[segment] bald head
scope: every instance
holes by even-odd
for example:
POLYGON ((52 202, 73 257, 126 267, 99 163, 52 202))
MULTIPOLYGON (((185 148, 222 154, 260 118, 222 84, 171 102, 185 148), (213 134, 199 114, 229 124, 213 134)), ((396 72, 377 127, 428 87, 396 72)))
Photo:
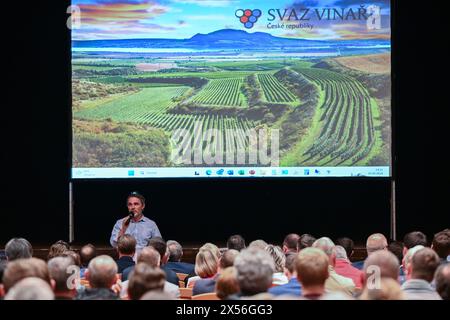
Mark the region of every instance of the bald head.
POLYGON ((400 265, 398 260, 396 256, 392 253, 388 251, 384 250, 378 250, 367 257, 364 264, 364 268, 363 268, 366 279, 372 274, 374 266, 379 268, 380 276, 382 278, 386 277, 387 278, 391 278, 397 281, 399 274, 399 269, 400 265))
POLYGON ((86 276, 92 288, 110 288, 116 281, 116 275, 118 271, 117 265, 113 259, 109 256, 105 255, 101 255, 93 259, 89 264, 88 268, 88 272, 86 276))
POLYGON ((367 254, 369 255, 379 250, 386 250, 388 245, 387 239, 386 238, 383 234, 379 233, 376 233, 369 236, 366 242, 366 246, 367 254))

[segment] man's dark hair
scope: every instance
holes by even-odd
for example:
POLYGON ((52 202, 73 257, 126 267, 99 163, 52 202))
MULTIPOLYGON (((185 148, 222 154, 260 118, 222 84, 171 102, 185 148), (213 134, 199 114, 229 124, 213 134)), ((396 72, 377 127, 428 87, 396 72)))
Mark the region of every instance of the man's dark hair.
POLYGON ((126 201, 128 202, 129 198, 134 197, 140 199, 141 202, 144 206, 146 201, 144 196, 139 193, 135 191, 136 192, 131 192, 127 197, 126 201))
POLYGON ((136 240, 133 236, 128 234, 124 234, 118 239, 117 246, 119 254, 126 255, 134 255, 134 254, 136 250, 136 240))
POLYGON ((414 232, 410 232, 405 235, 403 240, 404 246, 408 249, 410 249, 418 245, 428 246, 427 245, 427 238, 425 234, 419 231, 412 231, 414 232))
POLYGON ((238 251, 234 249, 228 249, 222 254, 220 258, 219 265, 222 270, 228 267, 232 267, 234 265, 234 261, 237 256, 239 255, 239 251, 238 251))
POLYGON ((403 258, 403 250, 404 246, 403 242, 399 241, 392 241, 388 246, 388 250, 394 254, 398 259, 400 263, 402 262, 403 258))
POLYGON ((148 243, 148 246, 152 247, 160 254, 161 258, 161 263, 162 263, 164 255, 165 255, 167 250, 167 246, 166 243, 162 237, 153 237, 155 238, 151 238, 148 243))
POLYGON ((303 248, 311 247, 312 245, 316 240, 317 239, 313 236, 309 234, 305 234, 301 235, 298 241, 298 250, 305 249, 303 248))
POLYGON ((80 256, 81 264, 83 267, 87 267, 89 263, 92 259, 96 257, 96 255, 97 255, 95 246, 91 244, 86 244, 88 245, 83 246, 80 251, 80 256))
POLYGON ((436 290, 443 300, 450 300, 450 263, 446 263, 448 264, 443 264, 439 266, 436 272, 435 276, 436 290))
POLYGON ((33 250, 31 245, 30 242, 23 238, 13 238, 6 244, 5 249, 5 253, 8 260, 9 261, 11 261, 22 258, 31 258, 33 254, 33 250))
POLYGON ((297 251, 298 249, 298 241, 300 237, 299 235, 294 233, 290 233, 285 237, 283 242, 283 246, 286 246, 289 251, 297 251))
POLYGON ((347 255, 347 258, 350 259, 353 253, 354 248, 354 244, 353 240, 347 237, 341 237, 336 240, 335 244, 338 245, 342 246, 345 250, 347 255))
POLYGON ((450 254, 450 229, 446 229, 435 234, 433 239, 432 246, 433 250, 437 253, 440 258, 445 260, 450 254))
POLYGON ((288 253, 286 256, 286 260, 285 265, 286 269, 288 269, 291 274, 295 271, 295 264, 298 254, 296 253, 288 253))
POLYGON ((238 251, 242 251, 241 250, 246 248, 245 239, 240 235, 233 235, 229 237, 227 241, 227 248, 230 249, 234 249, 238 251))

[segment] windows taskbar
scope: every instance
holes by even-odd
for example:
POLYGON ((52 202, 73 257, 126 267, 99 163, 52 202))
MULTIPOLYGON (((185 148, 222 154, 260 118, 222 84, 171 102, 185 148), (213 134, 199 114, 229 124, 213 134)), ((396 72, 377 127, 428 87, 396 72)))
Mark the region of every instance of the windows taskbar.
POLYGON ((72 179, 123 178, 216 178, 220 178, 253 177, 257 178, 272 177, 362 177, 390 177, 390 166, 372 166, 368 167, 197 167, 169 168, 165 167, 157 168, 72 168, 72 179))

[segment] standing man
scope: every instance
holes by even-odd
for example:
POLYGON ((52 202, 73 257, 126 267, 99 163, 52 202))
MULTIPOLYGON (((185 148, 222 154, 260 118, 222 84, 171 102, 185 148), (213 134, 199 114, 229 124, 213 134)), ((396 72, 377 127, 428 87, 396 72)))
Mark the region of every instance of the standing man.
POLYGON ((132 235, 136 240, 136 253, 138 254, 147 244, 150 239, 156 237, 162 237, 156 223, 143 215, 143 211, 145 207, 145 198, 140 194, 136 192, 132 192, 127 198, 127 206, 129 214, 127 217, 118 220, 115 224, 111 235, 110 242, 113 247, 117 248, 117 244, 118 240, 122 235, 127 234, 132 235))

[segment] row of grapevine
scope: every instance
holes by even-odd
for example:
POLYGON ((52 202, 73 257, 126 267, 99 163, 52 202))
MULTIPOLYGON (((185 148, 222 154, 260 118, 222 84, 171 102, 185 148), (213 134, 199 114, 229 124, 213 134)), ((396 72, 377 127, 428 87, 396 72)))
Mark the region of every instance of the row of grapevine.
POLYGON ((338 165, 342 164, 353 165, 365 158, 370 152, 375 142, 375 129, 373 123, 373 119, 370 96, 367 90, 361 83, 354 79, 338 73, 327 70, 313 68, 303 69, 299 68, 296 71, 301 73, 319 86, 325 92, 325 99, 321 107, 323 112, 321 118, 322 126, 318 137, 313 144, 304 154, 305 162, 310 163, 316 163, 322 165, 338 165))
POLYGON ((208 151, 209 155, 223 154, 223 159, 230 158, 237 160, 239 153, 246 153, 249 145, 249 140, 247 135, 250 129, 255 128, 256 124, 252 121, 242 118, 233 117, 218 115, 200 115, 178 114, 167 113, 168 109, 174 104, 173 99, 183 94, 187 88, 183 87, 169 88, 146 88, 139 92, 88 110, 84 110, 75 114, 75 118, 97 120, 112 119, 119 122, 132 122, 144 125, 149 125, 153 127, 162 129, 168 132, 172 132, 177 129, 186 129, 190 134, 191 144, 193 154, 196 148, 203 151, 208 151), (166 94, 165 101, 160 104, 153 104, 154 96, 158 94, 161 95, 166 94), (216 129, 214 132, 209 129, 216 129))
POLYGON ((267 73, 263 74, 257 74, 258 80, 260 84, 266 101, 275 103, 290 102, 294 102, 298 99, 281 83, 272 75, 267 73))
POLYGON ((244 98, 241 92, 241 86, 243 83, 243 78, 231 78, 229 79, 220 79, 210 80, 207 86, 200 91, 193 99, 192 101, 203 105, 224 106, 244 106, 245 104, 244 98))

